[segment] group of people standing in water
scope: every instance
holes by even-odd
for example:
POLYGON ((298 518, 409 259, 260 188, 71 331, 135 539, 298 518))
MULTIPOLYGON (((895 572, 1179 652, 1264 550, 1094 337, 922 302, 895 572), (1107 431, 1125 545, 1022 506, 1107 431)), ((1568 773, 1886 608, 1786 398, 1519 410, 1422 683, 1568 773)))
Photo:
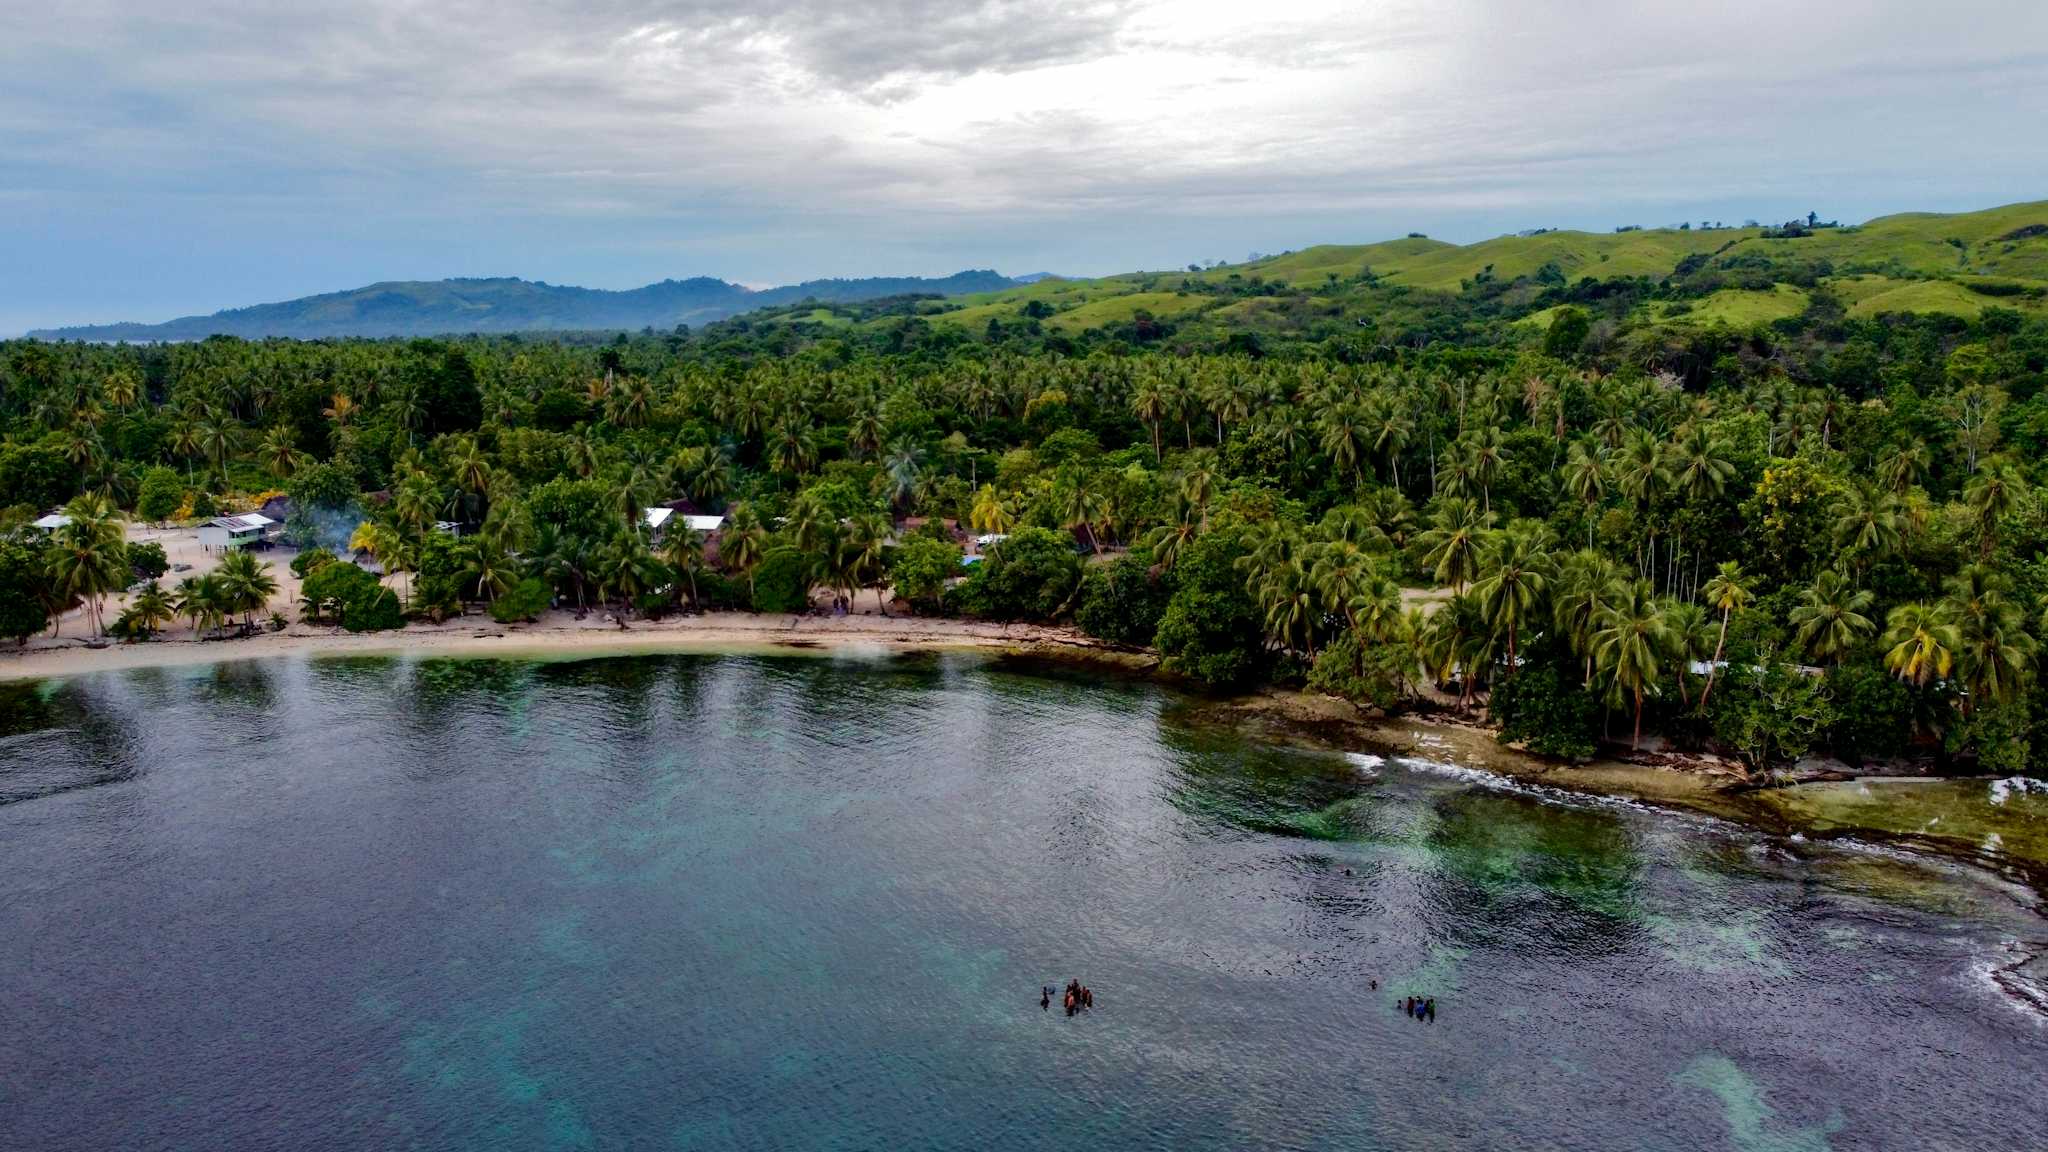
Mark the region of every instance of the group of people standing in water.
POLYGON ((1400 1006, 1405 1014, 1419 1020, 1425 1020, 1433 1023, 1435 1015, 1434 997, 1425 998, 1412 996, 1407 998, 1400 1006))
MULTIPOLYGON (((1064 992, 1062 1000, 1066 1015, 1071 1017, 1081 1010, 1092 1008, 1093 1002, 1092 991, 1075 980, 1070 981, 1064 992)), ((1052 986, 1044 986, 1042 990, 1041 1003, 1042 1010, 1049 1010, 1053 995, 1052 986)))

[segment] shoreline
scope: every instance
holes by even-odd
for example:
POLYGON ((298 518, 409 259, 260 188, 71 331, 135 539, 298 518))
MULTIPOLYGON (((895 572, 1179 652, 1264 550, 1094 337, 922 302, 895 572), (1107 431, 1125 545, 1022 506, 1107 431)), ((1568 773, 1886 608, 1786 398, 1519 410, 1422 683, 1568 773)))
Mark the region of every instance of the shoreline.
POLYGON ((1848 779, 1820 778, 1772 787, 1757 787, 1732 766, 1712 755, 1658 753, 1650 763, 1600 756, 1580 763, 1550 760, 1497 741, 1491 728, 1417 715, 1380 717, 1337 698, 1273 688, 1247 695, 1188 706, 1184 711, 1192 722, 1230 725, 1274 741, 1306 744, 1328 750, 1424 760, 1461 771, 1482 773, 1531 791, 1625 800, 1721 820, 1797 842, 1851 841, 1896 848, 1985 871, 2029 888, 2039 909, 2048 914, 2048 787, 2024 788, 2001 797, 1998 778, 1873 775, 1848 779))
MULTIPOLYGON (((1173 709, 1182 719, 1233 726, 1275 741, 1311 744, 1324 750, 1417 758, 1539 789, 1626 800, 1718 818, 1791 839, 1863 839, 1910 849, 2018 878, 2048 902, 2048 790, 2022 790, 2016 805, 1997 798, 1968 808, 1972 789, 1981 794, 1995 785, 1987 778, 1873 776, 1757 788, 1727 762, 1708 755, 1657 753, 1643 763, 1602 756, 1585 762, 1553 761, 1496 741, 1491 728, 1423 715, 1379 717, 1338 698, 1279 688, 1228 698, 1187 697, 1173 709)), ((572 660, 659 653, 817 652, 880 648, 895 652, 960 650, 1091 665, 1162 681, 1155 655, 1109 645, 1068 628, 908 616, 772 616, 726 611, 635 622, 622 629, 610 617, 553 611, 536 624, 500 625, 481 614, 364 635, 297 623, 280 632, 227 640, 165 639, 91 647, 79 639, 43 640, 22 649, 0 649, 0 681, 63 679, 103 672, 304 656, 314 659, 414 655, 437 658, 513 657, 572 660)))
POLYGON ((954 649, 1006 650, 1029 654, 1073 650, 1130 667, 1151 667, 1152 658, 1118 650, 1070 629, 906 616, 761 616, 749 613, 717 612, 632 622, 624 628, 594 613, 581 619, 556 610, 536 624, 499 625, 487 616, 456 617, 439 625, 414 623, 397 630, 364 634, 297 623, 279 632, 225 640, 159 639, 138 643, 109 642, 98 648, 77 640, 46 641, 23 648, 0 649, 0 681, 71 677, 102 672, 307 655, 313 657, 427 654, 438 656, 518 655, 592 659, 628 653, 741 651, 751 649, 798 651, 880 646, 899 651, 954 649))

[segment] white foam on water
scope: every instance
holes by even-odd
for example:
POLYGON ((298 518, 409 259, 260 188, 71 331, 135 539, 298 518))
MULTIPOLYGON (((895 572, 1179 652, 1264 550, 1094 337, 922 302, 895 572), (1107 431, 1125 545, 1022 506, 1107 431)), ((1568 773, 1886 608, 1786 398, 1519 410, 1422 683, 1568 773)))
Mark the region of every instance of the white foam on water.
POLYGON ((1375 754, 1359 752, 1346 752, 1344 757, 1355 767, 1367 775, 1376 775, 1385 762, 1384 758, 1375 754))
POLYGON ((2017 793, 2040 792, 2048 795, 2048 783, 2033 778, 2016 776, 1992 780, 1989 785, 1989 801, 1995 805, 2003 805, 2012 794, 2017 793))
POLYGON ((1996 952, 1973 959, 1968 968, 1968 976, 1972 983, 1989 988, 2004 1003, 2039 1027, 2048 1027, 2048 989, 2041 986, 2025 969, 2032 954, 2029 947, 2014 939, 2006 939, 1996 952))

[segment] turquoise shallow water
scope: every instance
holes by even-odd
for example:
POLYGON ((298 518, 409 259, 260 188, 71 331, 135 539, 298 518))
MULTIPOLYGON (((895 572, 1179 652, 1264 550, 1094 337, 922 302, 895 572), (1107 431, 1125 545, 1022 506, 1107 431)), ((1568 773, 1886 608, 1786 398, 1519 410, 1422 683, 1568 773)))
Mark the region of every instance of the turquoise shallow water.
POLYGON ((1024 674, 978 656, 788 658, 677 656, 553 663, 378 659, 250 662, 0 687, 0 1142, 3 1149, 954 1149, 2031 1149, 2048 1133, 2048 1026, 1987 976, 2048 931, 2012 892, 1944 866, 1774 841, 1738 828, 1618 805, 1549 802, 1418 765, 1278 748, 1178 722, 1174 698, 1150 685, 1024 674), (1038 1007, 1038 988, 1073 977, 1095 989, 1098 1007, 1074 1020, 1038 1007), (1438 998, 1433 1025, 1393 1010, 1410 993, 1438 998))

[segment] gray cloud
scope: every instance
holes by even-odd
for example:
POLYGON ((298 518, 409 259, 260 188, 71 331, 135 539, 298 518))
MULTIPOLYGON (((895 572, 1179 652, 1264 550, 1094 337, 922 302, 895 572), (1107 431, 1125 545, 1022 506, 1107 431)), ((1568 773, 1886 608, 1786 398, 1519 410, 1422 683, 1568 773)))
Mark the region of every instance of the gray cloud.
POLYGON ((769 279, 779 234, 832 236, 851 255, 932 250, 920 237, 945 236, 963 265, 1024 235, 1105 234, 1075 252, 1116 268, 1221 228, 1235 237, 1223 251, 1276 246, 1302 226, 1442 219, 1540 224, 1624 205, 1670 207, 1828 194, 1847 212, 2043 195, 2048 159, 2031 141, 2048 103, 2048 5, 2018 0, 1952 0, 1933 18, 1919 0, 1817 0, 1794 11, 1759 0, 1676 6, 1605 0, 1308 0, 1253 6, 1216 0, 884 0, 859 6, 810 0, 373 1, 278 4, 271 0, 71 0, 60 7, 0 3, 0 258, 40 257, 111 219, 228 236, 257 223, 299 237, 343 221, 433 235, 516 219, 545 235, 629 233, 649 251, 681 240, 728 256, 727 273, 769 279))

